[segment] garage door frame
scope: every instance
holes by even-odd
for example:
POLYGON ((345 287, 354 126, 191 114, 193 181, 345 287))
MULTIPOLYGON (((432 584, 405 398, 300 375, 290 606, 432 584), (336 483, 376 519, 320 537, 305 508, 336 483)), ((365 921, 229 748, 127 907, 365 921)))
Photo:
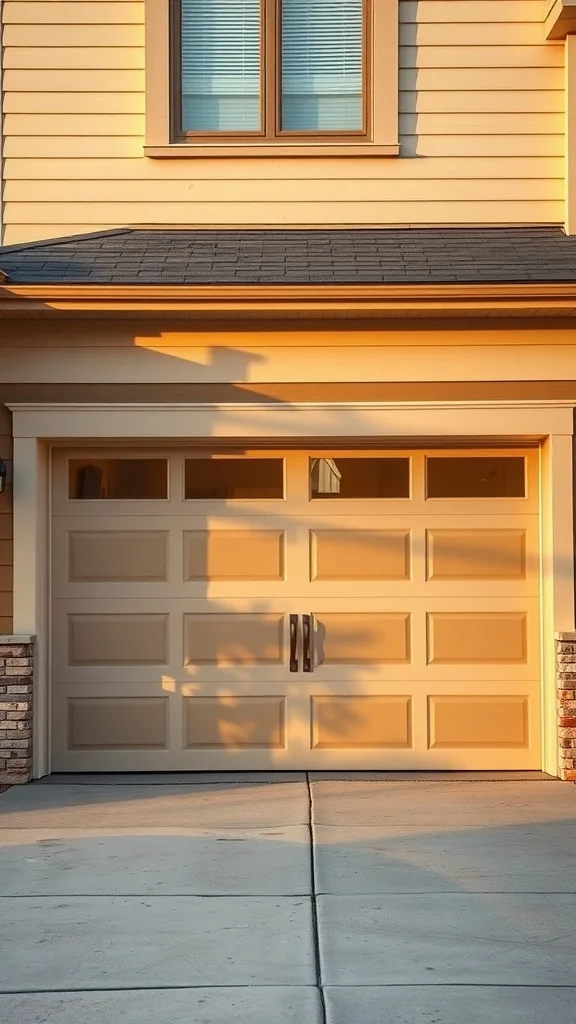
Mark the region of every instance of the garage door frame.
POLYGON ((358 447, 377 438, 380 445, 421 445, 430 447, 443 442, 455 446, 511 444, 539 444, 540 452, 541 572, 543 770, 556 776, 558 765, 554 633, 574 631, 573 454, 574 403, 548 400, 527 402, 359 403, 248 404, 220 405, 196 404, 13 404, 14 462, 14 632, 36 636, 33 775, 37 778, 50 772, 49 726, 50 514, 51 451, 55 445, 132 443, 147 445, 205 441, 207 446, 225 439, 245 439, 253 447, 274 440, 306 447, 313 438, 350 438, 358 447))

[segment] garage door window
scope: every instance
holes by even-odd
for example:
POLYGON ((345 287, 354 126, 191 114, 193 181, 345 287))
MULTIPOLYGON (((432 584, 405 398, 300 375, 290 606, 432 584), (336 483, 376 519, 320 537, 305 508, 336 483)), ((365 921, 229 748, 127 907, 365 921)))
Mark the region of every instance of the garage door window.
POLYGON ((77 500, 135 500, 142 499, 157 500, 168 499, 168 463, 166 459, 152 459, 116 458, 108 459, 92 458, 80 460, 73 459, 69 461, 69 498, 77 500))
POLYGON ((426 461, 426 498, 524 498, 526 494, 525 473, 525 459, 521 457, 429 457, 426 461))
POLYGON ((310 458, 310 494, 312 499, 340 498, 344 499, 367 498, 410 498, 410 458, 366 458, 342 457, 335 458, 310 458))
POLYGON ((185 498, 189 500, 254 499, 284 499, 284 460, 269 458, 216 458, 185 459, 185 498))

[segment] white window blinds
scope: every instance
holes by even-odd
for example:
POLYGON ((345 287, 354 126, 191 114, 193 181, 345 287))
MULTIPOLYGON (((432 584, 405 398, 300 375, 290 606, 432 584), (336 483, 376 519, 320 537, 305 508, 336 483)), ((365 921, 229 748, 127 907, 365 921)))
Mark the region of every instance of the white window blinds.
POLYGON ((361 130, 363 126, 362 105, 362 0, 282 0, 281 65, 282 97, 282 129, 293 131, 324 131, 361 130))
POLYGON ((182 130, 205 132, 237 132, 258 131, 261 125, 260 80, 260 0, 182 0, 181 28, 182 96, 182 130))

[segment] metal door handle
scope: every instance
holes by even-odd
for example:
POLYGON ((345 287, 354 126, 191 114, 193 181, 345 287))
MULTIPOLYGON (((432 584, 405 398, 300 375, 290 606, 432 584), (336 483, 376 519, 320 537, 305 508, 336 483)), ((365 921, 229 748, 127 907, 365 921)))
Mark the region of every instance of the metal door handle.
POLYGON ((312 616, 307 614, 302 615, 303 631, 303 672, 312 672, 312 654, 311 650, 312 632, 312 616))
POLYGON ((298 614, 290 614, 289 620, 290 638, 290 661, 289 668, 290 672, 298 672, 299 668, 298 663, 297 651, 298 641, 298 614))

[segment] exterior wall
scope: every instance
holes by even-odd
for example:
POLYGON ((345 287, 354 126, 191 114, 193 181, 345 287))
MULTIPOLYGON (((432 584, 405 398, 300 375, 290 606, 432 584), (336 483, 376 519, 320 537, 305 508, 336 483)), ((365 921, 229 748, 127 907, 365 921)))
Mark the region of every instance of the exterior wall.
POLYGON ((32 776, 32 738, 33 644, 30 637, 18 637, 2 635, 0 639, 0 784, 15 784, 29 782, 32 776))
POLYGON ((576 782, 576 633, 562 633, 558 635, 557 648, 557 670, 559 733, 559 764, 560 776, 563 780, 576 782))
POLYGON ((564 222, 564 43, 545 42, 541 0, 400 0, 400 158, 154 159, 144 158, 144 0, 92 0, 73 3, 56 0, 7 0, 3 3, 5 115, 5 244, 130 224, 358 224, 543 224, 564 222))

